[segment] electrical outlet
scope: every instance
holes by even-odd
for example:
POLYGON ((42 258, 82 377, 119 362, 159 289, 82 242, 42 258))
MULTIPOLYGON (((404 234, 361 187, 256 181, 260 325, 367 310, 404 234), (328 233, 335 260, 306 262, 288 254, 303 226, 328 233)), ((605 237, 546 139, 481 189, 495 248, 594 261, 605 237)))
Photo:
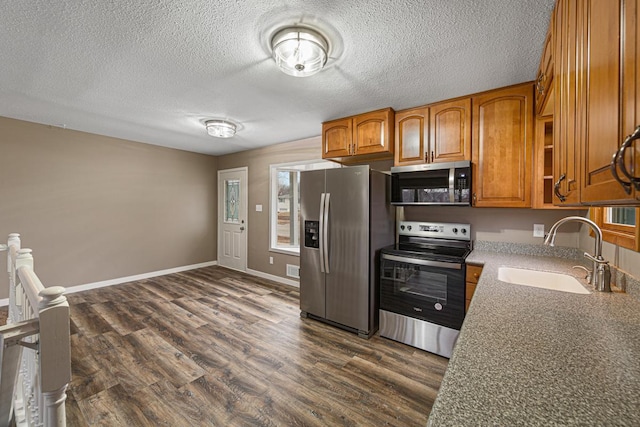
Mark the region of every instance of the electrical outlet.
POLYGON ((269 263, 272 264, 274 263, 273 257, 271 255, 269 258, 269 263))
POLYGON ((533 227, 533 237, 544 237, 545 233, 544 228, 544 224, 534 224, 533 227))

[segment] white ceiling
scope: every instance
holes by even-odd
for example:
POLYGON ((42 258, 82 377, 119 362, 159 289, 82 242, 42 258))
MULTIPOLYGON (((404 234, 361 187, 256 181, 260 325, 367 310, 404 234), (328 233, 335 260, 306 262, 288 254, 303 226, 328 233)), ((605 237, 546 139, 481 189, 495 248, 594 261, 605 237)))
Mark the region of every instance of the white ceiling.
POLYGON ((0 116, 19 119, 202 153, 218 155, 319 135, 323 121, 387 107, 397 110, 534 79, 554 0, 379 0, 375 1, 221 0, 0 0, 0 116), (269 39, 278 28, 299 23, 313 26, 328 37, 332 48, 326 69, 308 78, 291 77, 279 71, 271 58, 269 39), (233 139, 216 139, 207 135, 202 122, 212 118, 227 118, 239 125, 239 131, 233 139))

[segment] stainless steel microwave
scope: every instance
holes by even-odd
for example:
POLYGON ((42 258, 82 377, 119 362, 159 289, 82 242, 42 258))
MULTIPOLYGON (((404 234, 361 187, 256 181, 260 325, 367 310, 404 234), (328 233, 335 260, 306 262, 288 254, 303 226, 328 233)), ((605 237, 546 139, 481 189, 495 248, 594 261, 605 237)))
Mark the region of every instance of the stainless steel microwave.
POLYGON ((434 163, 417 165, 392 167, 390 171, 392 176, 391 203, 395 205, 458 205, 471 206, 471 161, 460 161, 458 162, 434 163))

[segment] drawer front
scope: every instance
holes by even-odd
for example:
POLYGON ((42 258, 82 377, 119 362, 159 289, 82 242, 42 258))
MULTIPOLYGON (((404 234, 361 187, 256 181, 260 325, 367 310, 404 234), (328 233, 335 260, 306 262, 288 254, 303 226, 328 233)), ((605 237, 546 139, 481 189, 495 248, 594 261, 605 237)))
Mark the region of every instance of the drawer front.
POLYGON ((467 264, 466 267, 466 282, 475 283, 473 284, 478 283, 478 281, 482 271, 482 266, 467 264))

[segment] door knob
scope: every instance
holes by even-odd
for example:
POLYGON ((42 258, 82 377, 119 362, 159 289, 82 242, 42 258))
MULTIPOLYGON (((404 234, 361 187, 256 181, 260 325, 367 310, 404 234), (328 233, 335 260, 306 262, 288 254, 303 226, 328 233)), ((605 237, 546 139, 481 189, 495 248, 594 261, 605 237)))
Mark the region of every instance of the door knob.
POLYGON ((243 227, 242 225, 240 228, 240 231, 244 231, 245 229, 244 225, 243 227))

